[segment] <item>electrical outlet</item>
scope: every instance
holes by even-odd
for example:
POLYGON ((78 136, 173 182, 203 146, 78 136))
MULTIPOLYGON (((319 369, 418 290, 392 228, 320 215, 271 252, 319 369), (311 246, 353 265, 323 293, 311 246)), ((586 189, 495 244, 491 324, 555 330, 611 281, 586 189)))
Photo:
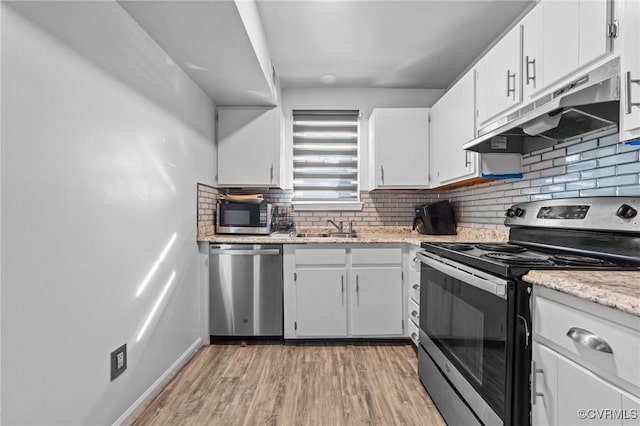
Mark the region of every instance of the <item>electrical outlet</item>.
POLYGON ((111 353, 111 382, 120 375, 126 370, 127 366, 127 359, 126 344, 124 344, 118 348, 111 353))

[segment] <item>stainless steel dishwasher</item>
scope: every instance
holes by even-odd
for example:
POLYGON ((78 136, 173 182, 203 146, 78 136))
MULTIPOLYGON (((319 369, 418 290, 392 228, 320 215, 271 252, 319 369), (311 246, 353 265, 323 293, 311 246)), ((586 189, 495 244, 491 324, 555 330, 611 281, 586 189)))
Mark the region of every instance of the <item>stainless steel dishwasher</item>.
POLYGON ((283 336, 283 298, 282 245, 248 245, 228 244, 228 245, 210 245, 210 336, 283 336))

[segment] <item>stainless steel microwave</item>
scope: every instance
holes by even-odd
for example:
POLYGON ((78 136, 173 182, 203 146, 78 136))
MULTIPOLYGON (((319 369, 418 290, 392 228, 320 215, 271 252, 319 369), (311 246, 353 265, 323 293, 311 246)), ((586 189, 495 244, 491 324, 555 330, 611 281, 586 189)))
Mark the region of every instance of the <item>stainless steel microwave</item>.
POLYGON ((221 234, 261 234, 266 235, 272 233, 272 204, 262 202, 260 203, 247 203, 229 202, 223 201, 217 205, 217 212, 216 233, 221 234))

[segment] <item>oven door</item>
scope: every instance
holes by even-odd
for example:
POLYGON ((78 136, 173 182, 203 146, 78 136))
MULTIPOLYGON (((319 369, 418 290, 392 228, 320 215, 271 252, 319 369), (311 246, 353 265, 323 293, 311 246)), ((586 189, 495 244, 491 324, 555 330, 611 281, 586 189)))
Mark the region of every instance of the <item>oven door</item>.
POLYGON ((421 262, 420 331, 420 343, 452 385, 478 417, 485 424, 504 424, 509 416, 507 408, 510 403, 510 369, 512 364, 509 360, 512 354, 510 334, 513 326, 510 318, 508 298, 514 287, 514 282, 502 279, 467 266, 427 253, 419 253, 418 257, 421 262))

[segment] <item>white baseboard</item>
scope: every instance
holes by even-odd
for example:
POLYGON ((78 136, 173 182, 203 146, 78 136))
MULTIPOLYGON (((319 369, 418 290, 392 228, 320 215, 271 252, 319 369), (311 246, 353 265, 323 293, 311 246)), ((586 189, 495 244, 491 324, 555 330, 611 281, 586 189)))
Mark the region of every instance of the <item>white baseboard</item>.
POLYGON ((171 380, 174 376, 201 346, 203 346, 202 341, 200 337, 157 379, 117 420, 112 425, 122 425, 128 423, 136 412, 141 408, 159 392, 169 380, 171 380))

